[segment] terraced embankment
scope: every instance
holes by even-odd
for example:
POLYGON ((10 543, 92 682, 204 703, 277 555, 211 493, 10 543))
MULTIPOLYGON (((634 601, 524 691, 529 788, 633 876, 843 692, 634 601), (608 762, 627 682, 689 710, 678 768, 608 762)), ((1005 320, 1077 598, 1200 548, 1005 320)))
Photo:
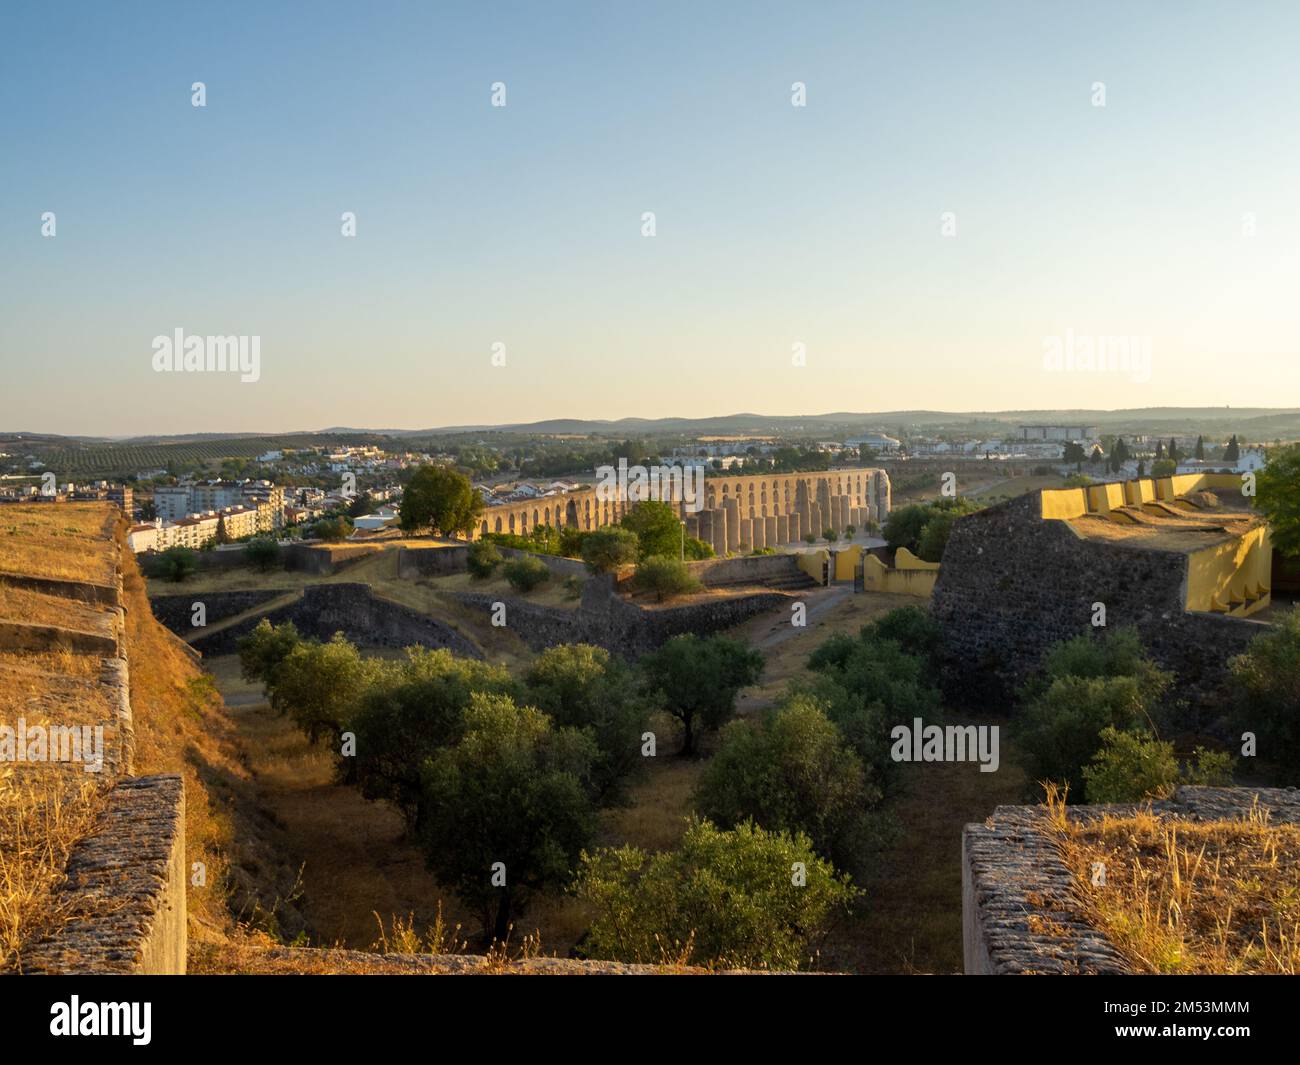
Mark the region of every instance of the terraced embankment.
POLYGON ((136 750, 125 598, 116 510, 105 506, 48 505, 6 507, 0 519, 0 840, 6 858, 0 883, 0 912, 3 916, 3 967, 28 972, 184 972, 186 940, 184 790, 176 775, 133 776, 136 750))

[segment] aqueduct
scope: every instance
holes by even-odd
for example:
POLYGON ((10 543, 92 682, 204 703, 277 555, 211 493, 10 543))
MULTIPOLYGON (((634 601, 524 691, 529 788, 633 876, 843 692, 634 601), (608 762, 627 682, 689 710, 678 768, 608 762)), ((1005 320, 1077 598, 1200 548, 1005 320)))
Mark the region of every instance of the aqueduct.
MULTIPOLYGON (((692 514, 681 500, 675 500, 688 535, 709 543, 718 555, 800 542, 808 535, 819 536, 828 528, 840 533, 850 525, 860 528, 872 521, 883 522, 890 510, 890 480, 885 470, 877 468, 852 468, 808 473, 709 476, 704 483, 704 508, 692 514)), ((617 523, 632 504, 625 501, 601 499, 593 486, 561 495, 490 507, 483 514, 474 538, 490 532, 524 534, 541 525, 589 530, 617 523)))

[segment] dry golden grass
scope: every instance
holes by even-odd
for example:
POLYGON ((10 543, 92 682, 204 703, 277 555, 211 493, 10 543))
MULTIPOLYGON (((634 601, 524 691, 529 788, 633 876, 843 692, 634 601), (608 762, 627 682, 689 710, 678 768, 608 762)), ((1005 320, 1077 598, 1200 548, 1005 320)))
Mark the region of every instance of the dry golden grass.
POLYGON ((1189 514, 1186 520, 1155 515, 1132 508, 1132 521, 1116 521, 1097 515, 1087 515, 1071 520, 1070 526, 1086 539, 1110 542, 1121 542, 1129 546, 1174 551, 1192 551, 1218 541, 1241 535, 1260 524, 1263 519, 1249 512, 1189 514))
POLYGON ((13 504, 0 507, 0 572, 108 584, 114 578, 116 553, 112 535, 120 516, 117 507, 107 503, 13 504))
POLYGON ((376 911, 374 915, 378 928, 378 936, 369 950, 379 954, 442 954, 465 953, 469 943, 461 937, 462 925, 450 926, 444 917, 442 903, 439 899, 432 922, 422 932, 417 929, 414 914, 409 912, 405 917, 394 915, 387 925, 376 911))
POLYGON ((4 586, 0 591, 0 620, 61 627, 80 631, 110 635, 112 631, 112 615, 107 608, 61 596, 52 595, 12 586, 4 586))
POLYGON ((1105 816, 1087 824, 1065 818, 1056 802, 1053 819, 1066 860, 1079 879, 1080 890, 1097 925, 1140 972, 1188 974, 1300 974, 1300 825, 1270 825, 1266 811, 1258 808, 1246 819, 1194 822, 1156 816, 1149 809, 1124 817, 1105 816), (1097 861, 1104 864, 1105 884, 1093 884, 1097 861))
POLYGON ((135 774, 178 773, 183 777, 186 802, 186 868, 201 861, 206 872, 206 886, 187 892, 191 943, 225 935, 232 926, 229 910, 234 824, 230 807, 240 799, 240 783, 248 777, 232 742, 232 733, 216 691, 182 642, 154 619, 147 601, 144 582, 133 555, 124 548, 122 558, 126 614, 126 641, 130 663, 130 692, 135 724, 135 774))
POLYGON ((864 903, 850 920, 834 932, 822 953, 822 966, 829 970, 871 974, 949 974, 963 972, 961 880, 962 833, 966 824, 983 821, 996 805, 1020 802, 1027 781, 1008 742, 1006 721, 983 716, 978 719, 949 714, 944 721, 951 724, 997 724, 1001 725, 1000 768, 996 773, 981 773, 975 763, 910 763, 899 766, 899 789, 885 809, 896 828, 872 863, 870 874, 858 881, 866 893, 864 903))
POLYGON ((71 678, 89 679, 98 677, 102 668, 102 660, 99 656, 79 654, 66 649, 35 653, 23 653, 0 651, 0 670, 9 669, 35 673, 52 673, 71 678))
POLYGON ((67 655, 78 664, 73 672, 48 671, 22 661, 20 656, 0 656, 0 721, 12 726, 20 716, 30 725, 113 725, 116 721, 116 710, 98 676, 101 661, 98 657, 67 655), (93 665, 94 673, 86 669, 82 662, 93 665))
POLYGON ((70 772, 61 765, 0 765, 0 973, 19 967, 25 947, 53 932, 76 912, 76 896, 57 891, 65 880, 64 869, 73 846, 90 831, 101 808, 107 781, 83 772, 70 772))
POLYGON ((647 851, 659 851, 674 848, 683 836, 685 820, 692 811, 691 798, 707 763, 702 760, 682 758, 675 755, 667 737, 656 722, 652 727, 660 738, 660 756, 649 760, 646 775, 631 788, 631 805, 602 811, 598 846, 632 845, 647 851))

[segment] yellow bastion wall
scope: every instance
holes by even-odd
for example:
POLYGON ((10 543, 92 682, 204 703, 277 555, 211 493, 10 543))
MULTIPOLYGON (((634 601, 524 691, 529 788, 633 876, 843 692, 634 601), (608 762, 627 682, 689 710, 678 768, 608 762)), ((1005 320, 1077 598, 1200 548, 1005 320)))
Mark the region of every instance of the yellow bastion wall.
POLYGON ((830 556, 828 549, 819 549, 798 554, 797 559, 799 568, 806 572, 820 584, 823 582, 824 568, 830 556))
POLYGON ((1159 499, 1167 502, 1196 491, 1231 492, 1240 493, 1243 482, 1239 474, 1196 473, 1160 478, 1144 478, 1126 482, 1115 482, 1089 486, 1085 488, 1046 489, 1041 492, 1041 515, 1043 519, 1068 521, 1089 513, 1103 514, 1124 504, 1137 505, 1159 499))
POLYGON ((895 556, 895 565, 891 568, 873 555, 865 555, 862 559, 863 587, 865 591, 871 591, 912 596, 920 598, 931 598, 941 564, 927 562, 918 558, 906 548, 899 548, 895 556))
POLYGON ((1186 608, 1191 611, 1228 613, 1238 616, 1247 616, 1267 607, 1271 600, 1271 580, 1272 546, 1268 526, 1260 526, 1229 542, 1217 544, 1190 553, 1188 557, 1188 580, 1186 608))

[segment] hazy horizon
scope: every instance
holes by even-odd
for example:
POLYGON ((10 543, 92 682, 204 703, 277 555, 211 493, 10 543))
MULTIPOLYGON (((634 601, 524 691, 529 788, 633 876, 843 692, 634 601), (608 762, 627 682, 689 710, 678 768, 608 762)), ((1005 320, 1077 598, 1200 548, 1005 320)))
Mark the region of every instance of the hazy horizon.
MULTIPOLYGON (((875 419, 880 427, 898 429, 895 423, 909 417, 1012 421, 1031 417, 1054 418, 1061 420, 1094 418, 1112 420, 1131 415, 1134 423, 1157 420, 1155 414, 1167 419, 1236 415, 1244 420, 1275 415, 1300 414, 1300 407, 1185 407, 1089 409, 1085 408, 986 410, 925 410, 838 411, 781 413, 747 411, 691 417, 673 414, 622 419, 583 419, 559 415, 526 422, 399 426, 357 423, 338 425, 194 431, 189 433, 140 432, 128 434, 102 434, 89 432, 55 433, 38 428, 8 428, 0 424, 0 435, 57 436, 118 441, 186 436, 234 437, 239 436, 265 437, 341 433, 376 434, 409 434, 520 430, 566 422, 616 426, 624 422, 642 422, 650 426, 685 421, 713 424, 744 418, 759 420, 860 421, 865 424, 875 419)), ((673 431, 662 427, 660 433, 673 431)))
POLYGON ((1300 391, 1295 284, 1300 230, 1291 183, 1300 149, 1275 118, 1300 102, 1293 68, 1300 9, 1278 3, 1137 10, 1117 2, 1065 10, 1012 2, 963 7, 921 2, 901 11, 832 2, 801 11, 774 4, 662 5, 652 9, 390 6, 383 17, 345 5, 275 5, 241 11, 145 4, 60 15, 35 6, 0 11, 0 247, 0 365, 30 432, 91 436, 288 432, 367 423, 422 428, 575 418, 710 417, 723 410, 1031 410, 1247 406, 1300 391), (154 339, 173 334, 260 337, 258 378, 153 369, 154 339), (1124 337, 1111 369, 1049 366, 1053 347, 1071 354, 1124 337), (1250 63, 1222 64, 1225 41, 1250 63), (355 213, 356 236, 341 235, 342 213, 355 213))

